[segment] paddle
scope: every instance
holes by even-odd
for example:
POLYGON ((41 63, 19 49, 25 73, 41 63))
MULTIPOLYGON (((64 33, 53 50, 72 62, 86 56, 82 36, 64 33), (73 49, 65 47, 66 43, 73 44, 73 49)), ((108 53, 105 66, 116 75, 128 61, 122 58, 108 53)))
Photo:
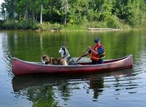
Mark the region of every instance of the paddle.
POLYGON ((90 49, 88 47, 83 53, 77 60, 76 62, 77 62, 81 59, 85 52, 86 52, 90 49))

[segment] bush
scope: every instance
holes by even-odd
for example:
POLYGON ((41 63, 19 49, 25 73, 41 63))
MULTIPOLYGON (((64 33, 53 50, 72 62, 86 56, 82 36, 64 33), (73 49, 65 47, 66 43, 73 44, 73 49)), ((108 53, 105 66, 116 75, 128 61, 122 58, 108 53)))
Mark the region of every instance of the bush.
POLYGON ((1 25, 1 29, 15 30, 20 30, 20 29, 24 30, 31 29, 32 30, 37 29, 37 27, 36 23, 34 23, 31 21, 27 22, 29 23, 27 25, 25 21, 7 21, 9 22, 4 22, 0 24, 1 25))
POLYGON ((130 28, 130 26, 126 24, 115 16, 112 16, 105 18, 104 21, 90 22, 89 22, 84 25, 88 28, 110 28, 121 29, 125 29, 130 28))
POLYGON ((122 29, 121 28, 125 29, 130 28, 130 26, 126 24, 115 16, 111 16, 113 17, 109 17, 104 20, 105 21, 100 21, 88 22, 80 24, 73 24, 69 23, 65 26, 57 23, 52 24, 49 22, 44 22, 41 24, 40 24, 37 22, 32 22, 30 19, 26 25, 26 21, 7 21, 9 22, 0 21, 0 29, 4 29, 21 30, 35 30, 48 31, 52 31, 56 30, 54 31, 67 30, 87 30, 89 28, 118 28, 122 29))
POLYGON ((63 27, 64 26, 57 23, 53 24, 52 24, 49 22, 43 22, 42 24, 38 24, 38 28, 43 31, 48 31, 57 30, 58 31, 62 29, 63 27))

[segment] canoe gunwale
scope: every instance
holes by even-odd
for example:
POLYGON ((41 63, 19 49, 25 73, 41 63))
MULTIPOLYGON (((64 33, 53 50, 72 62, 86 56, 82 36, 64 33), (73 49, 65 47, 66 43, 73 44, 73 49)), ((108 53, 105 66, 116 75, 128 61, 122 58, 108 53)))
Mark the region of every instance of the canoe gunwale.
POLYGON ((44 64, 40 62, 34 62, 22 60, 18 58, 14 57, 13 56, 13 60, 15 60, 28 64, 36 65, 41 66, 48 66, 52 67, 50 66, 55 67, 68 67, 72 66, 70 67, 77 66, 99 66, 97 65, 102 66, 109 63, 111 64, 119 62, 123 62, 121 61, 128 59, 130 57, 132 57, 132 54, 128 55, 127 56, 115 59, 113 59, 105 60, 103 64, 92 64, 90 65, 88 64, 92 62, 80 62, 76 64, 78 65, 66 65, 68 66, 64 65, 58 65, 44 64), (87 64, 89 65, 82 65, 84 64, 88 63, 87 64))

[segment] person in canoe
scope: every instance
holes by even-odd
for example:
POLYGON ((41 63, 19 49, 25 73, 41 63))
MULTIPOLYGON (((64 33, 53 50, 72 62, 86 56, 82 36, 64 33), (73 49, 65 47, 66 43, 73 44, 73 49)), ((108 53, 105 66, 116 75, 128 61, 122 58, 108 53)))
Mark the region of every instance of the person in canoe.
POLYGON ((103 46, 100 42, 100 39, 98 38, 96 38, 94 39, 95 45, 92 47, 89 46, 87 50, 89 51, 85 51, 83 55, 80 55, 82 56, 77 59, 78 62, 81 58, 86 56, 90 54, 90 58, 92 61, 91 65, 92 64, 101 64, 105 61, 103 59, 105 55, 105 50, 103 46))

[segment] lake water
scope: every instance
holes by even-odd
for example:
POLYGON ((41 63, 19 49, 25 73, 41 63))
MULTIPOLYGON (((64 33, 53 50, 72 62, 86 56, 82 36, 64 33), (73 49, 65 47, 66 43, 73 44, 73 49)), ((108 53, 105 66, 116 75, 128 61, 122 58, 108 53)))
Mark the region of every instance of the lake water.
MULTIPOLYGON (((0 31, 0 58, 1 56, 0 65, 0 107, 145 107, 146 91, 146 31, 141 30, 139 31, 127 31, 105 32, 54 32, 53 33, 47 32, 18 31, 0 31), (75 60, 85 51, 88 46, 92 46, 94 44, 93 39, 99 37, 106 50, 106 59, 112 59, 122 57, 131 54, 133 55, 133 68, 118 71, 114 71, 106 73, 85 75, 59 76, 61 75, 41 75, 19 76, 14 76, 11 69, 11 65, 12 57, 16 57, 23 60, 32 61, 40 61, 40 57, 44 54, 54 57, 60 57, 58 51, 61 45, 66 46, 69 51, 71 55, 75 60)), ((90 58, 88 57, 80 59, 82 61, 86 61, 90 58)))

